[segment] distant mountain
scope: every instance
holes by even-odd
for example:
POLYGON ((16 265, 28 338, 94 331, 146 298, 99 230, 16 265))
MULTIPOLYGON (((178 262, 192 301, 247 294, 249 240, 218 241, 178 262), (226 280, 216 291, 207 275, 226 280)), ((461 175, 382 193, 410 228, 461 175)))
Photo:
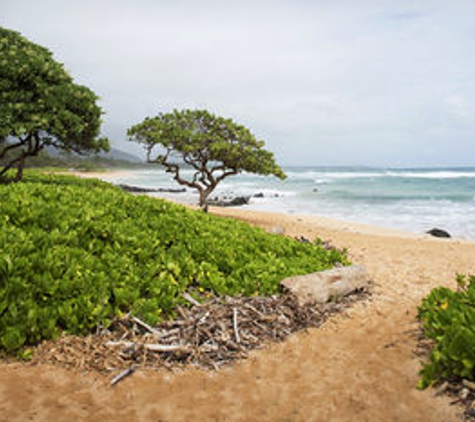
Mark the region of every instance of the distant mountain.
POLYGON ((116 148, 112 147, 108 153, 100 153, 99 156, 107 159, 124 161, 132 163, 143 163, 144 159, 132 153, 123 151, 116 148))
POLYGON ((147 165, 144 159, 132 153, 123 151, 113 147, 108 153, 93 154, 84 156, 71 152, 65 152, 51 147, 47 147, 40 152, 38 156, 32 157, 26 162, 26 167, 58 167, 91 171, 110 168, 141 168, 147 165))
POLYGON ((112 147, 108 153, 102 152, 96 155, 87 155, 85 156, 79 155, 73 152, 65 153, 65 152, 52 147, 46 147, 44 151, 48 156, 53 157, 73 157, 79 159, 85 159, 97 157, 103 158, 109 160, 123 161, 133 163, 143 163, 145 160, 139 156, 132 153, 128 152, 112 147))

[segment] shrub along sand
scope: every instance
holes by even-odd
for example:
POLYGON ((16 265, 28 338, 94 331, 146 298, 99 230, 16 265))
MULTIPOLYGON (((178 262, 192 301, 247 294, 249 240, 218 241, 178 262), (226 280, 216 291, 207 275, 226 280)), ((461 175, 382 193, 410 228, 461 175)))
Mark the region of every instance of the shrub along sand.
POLYGON ((327 249, 319 243, 305 243, 266 232, 234 220, 220 218, 153 198, 130 195, 107 183, 64 176, 32 176, 23 183, 0 185, 0 278, 0 348, 13 352, 24 345, 35 344, 41 340, 56 337, 62 332, 73 334, 87 334, 99 325, 107 327, 114 317, 120 317, 130 312, 150 324, 173 317, 178 305, 189 306, 189 302, 182 297, 184 292, 194 295, 269 295, 279 292, 279 281, 288 276, 316 271, 348 262, 343 252, 327 249))

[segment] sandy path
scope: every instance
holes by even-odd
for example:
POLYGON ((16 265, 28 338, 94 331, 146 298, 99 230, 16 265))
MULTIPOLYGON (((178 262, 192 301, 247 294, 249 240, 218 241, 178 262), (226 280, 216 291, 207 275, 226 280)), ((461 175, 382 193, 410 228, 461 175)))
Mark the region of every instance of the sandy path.
POLYGON ((475 273, 475 243, 421 238, 308 217, 274 215, 236 210, 219 210, 269 228, 277 226, 285 228, 286 234, 329 239, 335 246, 348 247, 353 262, 365 265, 377 285, 371 302, 357 304, 345 315, 338 315, 322 328, 296 334, 284 343, 270 346, 253 354, 251 359, 218 372, 187 371, 175 374, 163 371, 153 373, 139 372, 114 388, 107 387, 107 378, 93 374, 76 374, 56 367, 0 364, 0 421, 50 420, 192 421, 457 421, 459 409, 449 405, 448 398, 434 398, 431 391, 420 392, 415 389, 420 365, 413 353, 416 306, 432 287, 442 284, 454 286, 455 273, 475 273))

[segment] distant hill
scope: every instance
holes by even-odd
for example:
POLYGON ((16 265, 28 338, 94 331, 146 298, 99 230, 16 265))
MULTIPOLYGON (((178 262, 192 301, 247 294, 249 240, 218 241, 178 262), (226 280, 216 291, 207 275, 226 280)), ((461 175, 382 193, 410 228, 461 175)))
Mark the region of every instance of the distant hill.
POLYGON ((99 156, 103 158, 114 160, 124 161, 132 163, 143 163, 144 159, 132 153, 128 152, 115 148, 112 147, 108 153, 100 153, 99 156))
POLYGON ((73 153, 66 153, 55 148, 51 147, 47 147, 43 150, 48 156, 58 158, 66 158, 64 157, 73 158, 71 157, 82 159, 97 157, 103 158, 109 160, 116 160, 128 162, 133 163, 143 163, 144 159, 132 153, 124 151, 112 146, 109 152, 101 152, 97 155, 81 156, 77 154, 73 153))
MULTIPOLYGON (((140 168, 148 166, 144 158, 131 152, 125 151, 112 147, 109 152, 92 155, 83 156, 73 152, 65 152, 52 147, 46 147, 36 156, 30 157, 26 162, 26 167, 41 167, 68 168, 86 171, 99 170, 110 168, 140 168)), ((4 165, 15 155, 15 151, 6 155, 0 162, 0 166, 4 165)))
POLYGON ((120 150, 116 148, 112 148, 108 153, 102 153, 95 155, 82 156, 75 153, 67 153, 51 148, 46 148, 40 152, 38 156, 32 157, 26 162, 26 167, 52 167, 76 169, 83 171, 89 171, 100 170, 110 168, 140 168, 146 166, 145 160, 134 154, 120 150))

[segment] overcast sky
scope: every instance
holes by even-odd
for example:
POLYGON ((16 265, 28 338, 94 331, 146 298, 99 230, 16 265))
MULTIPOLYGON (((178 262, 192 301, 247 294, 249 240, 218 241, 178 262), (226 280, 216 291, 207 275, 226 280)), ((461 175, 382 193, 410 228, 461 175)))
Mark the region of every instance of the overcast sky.
POLYGON ((245 125, 272 150, 282 165, 459 166, 475 165, 475 0, 390 0, 237 0, 82 0, 74 2, 65 0, 0 0, 0 25, 20 32, 31 40, 50 49, 57 60, 63 63, 76 81, 93 89, 101 98, 101 105, 105 111, 103 130, 117 148, 130 149, 125 133, 128 127, 158 113, 185 108, 204 108, 245 125))

